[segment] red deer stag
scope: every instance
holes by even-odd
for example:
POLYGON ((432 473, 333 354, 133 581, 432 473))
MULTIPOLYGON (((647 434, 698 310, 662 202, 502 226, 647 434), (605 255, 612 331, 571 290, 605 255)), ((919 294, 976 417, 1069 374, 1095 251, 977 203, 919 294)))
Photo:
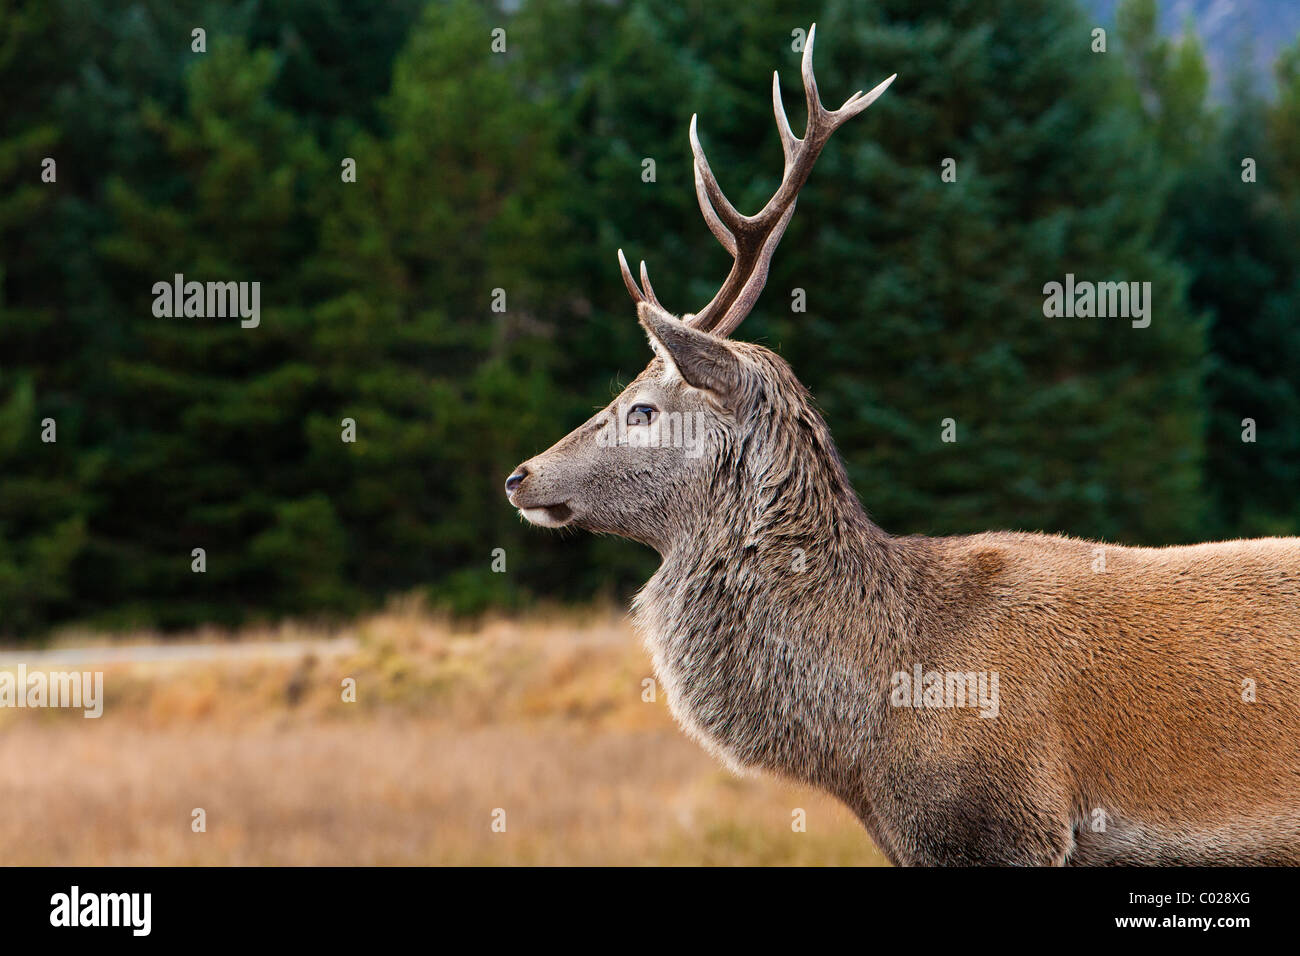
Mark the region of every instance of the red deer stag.
POLYGON ((634 601, 634 615, 678 723, 733 768, 760 768, 821 787, 851 807, 881 850, 897 864, 1300 864, 1300 539, 1268 539, 1161 548, 1120 547, 1042 534, 993 532, 957 538, 893 537, 871 522, 854 493, 825 423, 786 363, 769 349, 728 339, 755 303, 801 187, 831 133, 883 94, 893 77, 831 112, 820 101, 812 67, 813 29, 801 59, 809 121, 803 139, 792 134, 774 76, 774 108, 785 159, 781 186, 758 214, 742 216, 724 196, 690 123, 696 190, 704 220, 735 261, 719 291, 700 312, 676 318, 660 306, 642 263, 639 287, 619 252, 623 275, 655 358, 608 407, 509 476, 506 494, 530 523, 623 535, 657 549, 662 564, 634 601))

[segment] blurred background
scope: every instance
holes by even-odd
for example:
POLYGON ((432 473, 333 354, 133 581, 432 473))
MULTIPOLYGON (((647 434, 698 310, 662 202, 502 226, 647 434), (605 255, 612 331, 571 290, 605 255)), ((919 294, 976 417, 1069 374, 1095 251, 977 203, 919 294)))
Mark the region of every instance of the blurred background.
POLYGON ((778 185, 782 158, 768 97, 771 69, 780 71, 793 127, 803 123, 795 32, 818 22, 817 76, 831 106, 897 71, 895 86, 826 148, 778 253, 763 298, 738 335, 779 350, 818 399, 868 512, 893 534, 1034 529, 1143 545, 1298 532, 1300 473, 1300 6, 1289 0, 757 0, 730 8, 678 0, 176 2, 172 0, 0 0, 0 625, 1 665, 108 661, 106 716, 0 710, 0 862, 880 862, 851 819, 828 801, 771 781, 732 779, 671 726, 662 701, 641 699, 650 664, 620 617, 624 601, 654 571, 654 555, 631 542, 525 528, 501 494, 505 475, 604 405, 650 358, 616 268, 615 249, 647 260, 660 298, 679 313, 702 307, 730 266, 695 206, 686 128, 692 112, 725 192, 752 213, 778 185), (1152 321, 1043 317, 1043 285, 1078 278, 1152 283, 1152 321), (179 273, 188 280, 261 282, 261 320, 154 317, 152 286, 179 273), (511 805, 528 821, 509 841, 488 830, 491 809, 511 805), (195 839, 189 811, 210 804, 222 825, 195 839), (792 833, 791 807, 805 807, 818 823, 792 833), (340 680, 359 679, 356 705, 339 702, 340 680), (958 422, 958 442, 939 440, 945 418, 958 422))

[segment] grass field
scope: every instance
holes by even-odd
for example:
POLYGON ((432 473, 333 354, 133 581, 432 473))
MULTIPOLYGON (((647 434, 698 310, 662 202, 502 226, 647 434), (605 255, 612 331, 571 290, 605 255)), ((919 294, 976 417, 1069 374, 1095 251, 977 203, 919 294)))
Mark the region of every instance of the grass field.
MULTIPOLYGON (((0 864, 883 864, 853 816, 833 801, 808 789, 764 777, 735 778, 674 726, 663 699, 643 702, 643 680, 651 676, 647 654, 617 610, 556 614, 455 626, 411 604, 330 632, 290 626, 235 635, 191 635, 211 653, 152 660, 50 666, 104 671, 104 717, 85 720, 80 711, 0 709, 0 864), (252 646, 290 647, 292 653, 231 653, 252 646), (356 680, 356 702, 343 701, 344 678, 356 680), (191 829, 196 807, 206 812, 206 832, 191 829), (806 833, 791 828, 796 808, 806 814, 806 833), (504 811, 504 833, 492 828, 496 811, 504 811)), ((84 647, 87 635, 65 635, 60 644, 84 647)))

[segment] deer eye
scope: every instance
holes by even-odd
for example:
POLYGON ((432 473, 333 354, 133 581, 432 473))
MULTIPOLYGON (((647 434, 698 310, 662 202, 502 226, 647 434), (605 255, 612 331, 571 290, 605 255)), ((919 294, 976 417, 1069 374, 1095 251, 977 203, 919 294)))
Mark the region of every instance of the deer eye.
POLYGON ((639 403, 631 406, 627 418, 627 425, 647 425, 651 423, 658 414, 658 410, 653 406, 643 403, 639 403))

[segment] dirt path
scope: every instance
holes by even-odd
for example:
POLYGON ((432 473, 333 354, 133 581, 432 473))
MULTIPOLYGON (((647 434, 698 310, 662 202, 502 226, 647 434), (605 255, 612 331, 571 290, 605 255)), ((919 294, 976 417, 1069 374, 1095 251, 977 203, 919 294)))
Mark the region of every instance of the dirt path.
POLYGON ((0 668, 12 668, 22 663, 31 668, 83 667, 97 665, 292 659, 313 656, 323 658, 355 653, 360 645, 355 638, 343 638, 290 641, 118 645, 27 651, 0 651, 0 668))

